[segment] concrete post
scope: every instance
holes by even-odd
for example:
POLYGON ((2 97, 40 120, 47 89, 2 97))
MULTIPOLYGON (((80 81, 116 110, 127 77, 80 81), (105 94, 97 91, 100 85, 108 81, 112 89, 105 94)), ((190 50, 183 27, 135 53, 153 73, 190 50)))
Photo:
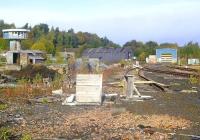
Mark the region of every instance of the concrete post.
POLYGON ((127 83, 126 86, 127 86, 126 89, 126 98, 132 98, 133 94, 133 82, 134 80, 133 75, 126 75, 125 78, 127 83))

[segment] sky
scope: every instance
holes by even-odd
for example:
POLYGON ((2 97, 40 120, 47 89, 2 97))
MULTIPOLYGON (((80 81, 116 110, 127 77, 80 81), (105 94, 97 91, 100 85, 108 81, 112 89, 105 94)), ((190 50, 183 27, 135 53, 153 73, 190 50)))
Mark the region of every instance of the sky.
POLYGON ((41 23, 45 23, 51 26, 58 27, 62 30, 66 30, 73 28, 77 32, 79 31, 95 33, 101 37, 105 36, 114 42, 122 45, 128 41, 135 40, 146 42, 150 40, 156 41, 159 43, 163 43, 167 42, 176 43, 183 45, 190 41, 196 42, 200 42, 200 0, 0 0, 0 19, 2 19, 8 23, 14 23, 18 28, 28 23, 32 26, 41 23))

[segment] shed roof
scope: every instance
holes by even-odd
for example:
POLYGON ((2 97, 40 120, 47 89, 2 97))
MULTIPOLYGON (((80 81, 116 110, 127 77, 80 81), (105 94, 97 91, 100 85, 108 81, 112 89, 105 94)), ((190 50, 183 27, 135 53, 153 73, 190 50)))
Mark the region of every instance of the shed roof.
POLYGON ((7 53, 45 53, 45 52, 38 50, 15 50, 11 51, 7 51, 7 53))
POLYGON ((116 52, 116 54, 123 53, 129 51, 133 51, 131 49, 127 47, 124 47, 120 48, 122 47, 114 48, 110 47, 108 48, 101 47, 97 48, 88 48, 83 51, 83 55, 89 55, 94 54, 92 55, 102 53, 104 54, 109 53, 115 54, 116 52))
POLYGON ((30 32, 30 30, 24 29, 6 29, 2 30, 2 32, 30 32))

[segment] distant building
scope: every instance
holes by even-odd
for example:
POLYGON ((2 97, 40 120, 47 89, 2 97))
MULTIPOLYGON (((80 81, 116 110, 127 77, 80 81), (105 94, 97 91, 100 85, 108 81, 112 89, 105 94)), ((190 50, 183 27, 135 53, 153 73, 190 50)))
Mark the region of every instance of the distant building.
POLYGON ((98 48, 89 48, 83 51, 82 56, 82 57, 91 58, 96 58, 103 62, 108 63, 113 63, 121 61, 121 60, 132 59, 133 54, 132 49, 128 47, 118 48, 105 48, 102 47, 98 48))
POLYGON ((162 63, 164 62, 169 63, 177 63, 177 49, 167 48, 164 48, 160 49, 156 49, 156 54, 157 62, 162 63))
POLYGON ((199 59, 193 59, 195 58, 191 59, 188 59, 188 65, 196 65, 200 64, 200 63, 199 59))
POLYGON ((71 58, 75 58, 75 53, 73 52, 58 52, 60 56, 67 60, 67 59, 71 58))
POLYGON ((75 60, 77 61, 76 62, 75 65, 77 70, 79 70, 84 67, 86 68, 87 66, 87 69, 89 65, 90 66, 93 72, 94 71, 98 71, 99 69, 99 67, 100 63, 98 58, 85 58, 87 59, 83 58, 79 58, 75 60))
POLYGON ((9 40, 10 42, 10 50, 12 51, 21 50, 21 43, 20 45, 21 40, 26 39, 28 38, 28 34, 29 30, 25 29, 5 29, 1 31, 3 32, 3 38, 9 40))
POLYGON ((6 60, 8 65, 18 65, 25 66, 29 64, 34 64, 43 63, 45 59, 44 60, 43 54, 44 56, 44 52, 36 50, 21 50, 21 40, 27 39, 28 38, 28 34, 29 30, 25 29, 4 29, 6 30, 2 30, 3 34, 3 38, 9 40, 10 42, 10 51, 7 51, 6 54, 6 60))
POLYGON ((152 64, 156 64, 157 62, 157 60, 156 55, 148 55, 150 56, 146 58, 146 63, 152 64))
POLYGON ((24 66, 30 64, 38 64, 43 63, 45 59, 43 58, 44 52, 35 50, 21 50, 19 51, 8 51, 6 55, 7 63, 7 64, 11 65, 15 64, 13 65, 20 65, 24 66))

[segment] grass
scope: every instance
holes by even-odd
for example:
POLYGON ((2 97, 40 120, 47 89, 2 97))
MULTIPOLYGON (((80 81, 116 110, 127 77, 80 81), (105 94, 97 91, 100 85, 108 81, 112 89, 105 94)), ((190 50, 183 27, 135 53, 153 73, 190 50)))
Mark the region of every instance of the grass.
POLYGON ((43 104, 48 104, 48 100, 44 98, 42 101, 43 104))
POLYGON ((8 105, 6 104, 0 104, 0 111, 3 110, 7 109, 8 105))
POLYGON ((195 84, 199 83, 199 79, 197 77, 190 75, 189 80, 189 81, 191 84, 195 84))
POLYGON ((23 134, 21 139, 19 140, 32 140, 32 138, 30 134, 23 134))
POLYGON ((11 131, 7 128, 0 128, 0 140, 9 140, 11 136, 11 131))

